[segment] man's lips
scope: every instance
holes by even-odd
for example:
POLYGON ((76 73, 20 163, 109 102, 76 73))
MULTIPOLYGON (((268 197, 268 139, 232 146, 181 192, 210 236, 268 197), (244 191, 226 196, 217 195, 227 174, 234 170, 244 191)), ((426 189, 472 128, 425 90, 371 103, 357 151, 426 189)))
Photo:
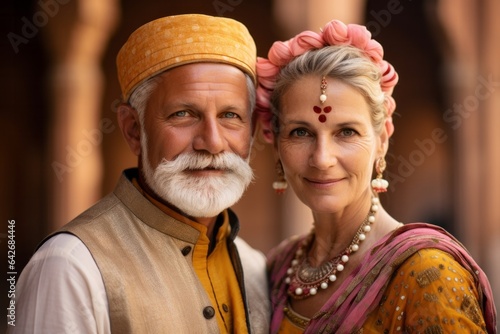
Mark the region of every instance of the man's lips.
POLYGON ((206 168, 196 169, 186 169, 185 172, 193 174, 202 175, 208 175, 221 174, 225 173, 229 171, 228 169, 211 167, 204 167, 206 168))
POLYGON ((210 170, 217 171, 227 171, 230 169, 226 168, 222 168, 207 166, 209 167, 199 168, 189 168, 185 170, 188 171, 212 171, 210 170))

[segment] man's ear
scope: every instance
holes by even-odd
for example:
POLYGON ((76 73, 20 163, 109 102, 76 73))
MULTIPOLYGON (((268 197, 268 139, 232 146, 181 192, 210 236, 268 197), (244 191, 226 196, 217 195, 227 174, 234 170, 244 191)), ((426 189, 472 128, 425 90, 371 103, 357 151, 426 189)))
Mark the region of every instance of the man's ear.
POLYGON ((139 117, 138 112, 128 104, 119 104, 117 112, 117 119, 122 133, 133 154, 139 156, 141 152, 141 144, 140 140, 141 134, 141 129, 139 117))

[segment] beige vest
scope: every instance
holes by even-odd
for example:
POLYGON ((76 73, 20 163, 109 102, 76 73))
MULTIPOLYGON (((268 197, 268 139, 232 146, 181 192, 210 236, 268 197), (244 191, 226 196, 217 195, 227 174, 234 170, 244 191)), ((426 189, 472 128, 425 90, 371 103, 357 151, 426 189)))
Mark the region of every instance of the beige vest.
MULTIPOLYGON (((166 215, 140 194, 125 174, 136 173, 136 169, 126 171, 122 176, 114 192, 83 213, 56 233, 69 232, 80 238, 90 251, 102 275, 109 306, 111 328, 112 332, 121 334, 130 333, 219 333, 216 317, 209 317, 211 303, 192 266, 192 250, 198 238, 199 231, 166 215)), ((251 333, 267 333, 269 328, 269 302, 265 271, 265 260, 261 253, 251 248, 238 237, 228 244, 236 274, 242 288, 247 314, 247 324, 251 333), (243 274, 246 280, 243 288, 243 274)), ((232 229, 236 232, 238 228, 235 215, 231 221, 232 229)))

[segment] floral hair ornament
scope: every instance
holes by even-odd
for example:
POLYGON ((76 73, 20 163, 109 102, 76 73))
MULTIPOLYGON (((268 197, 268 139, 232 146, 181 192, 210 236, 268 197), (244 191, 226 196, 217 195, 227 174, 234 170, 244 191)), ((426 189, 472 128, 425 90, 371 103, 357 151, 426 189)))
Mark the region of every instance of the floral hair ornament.
POLYGON ((278 41, 273 44, 268 53, 268 58, 257 57, 257 73, 258 79, 256 113, 262 127, 264 138, 268 143, 273 143, 273 133, 271 129, 271 122, 272 114, 270 108, 270 98, 276 83, 276 78, 282 68, 295 58, 311 50, 320 49, 326 46, 339 45, 350 45, 359 49, 379 67, 382 76, 380 84, 385 96, 384 102, 387 112, 387 116, 385 125, 389 136, 395 131, 392 122, 392 115, 396 106, 395 102, 391 95, 398 80, 398 76, 392 65, 383 59, 383 48, 378 42, 371 38, 371 34, 365 26, 354 24, 345 24, 338 20, 332 20, 318 33, 310 31, 305 31, 286 41, 278 41))

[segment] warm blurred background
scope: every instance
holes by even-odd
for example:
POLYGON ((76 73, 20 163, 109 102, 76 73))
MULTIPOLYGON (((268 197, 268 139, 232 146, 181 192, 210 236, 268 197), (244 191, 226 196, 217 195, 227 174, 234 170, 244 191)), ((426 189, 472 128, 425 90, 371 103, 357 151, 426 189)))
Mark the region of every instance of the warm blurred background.
MULTIPOLYGON (((122 169, 135 165, 136 161, 122 139, 115 117, 115 109, 120 93, 116 77, 115 56, 131 32, 148 21, 163 16, 185 13, 200 13, 234 18, 244 23, 255 38, 259 56, 265 56, 274 39, 284 40, 305 29, 317 31, 329 20, 336 18, 348 23, 364 23, 385 49, 385 57, 394 65, 401 78, 394 94, 398 107, 394 121, 396 129, 388 156, 390 189, 381 199, 392 216, 404 222, 424 221, 443 226, 463 242, 490 278, 498 307, 500 299, 500 130, 500 1, 496 0, 273 0, 187 0, 183 1, 51 0, 22 1, 8 0, 1 4, 1 105, 0 140, 2 144, 0 204, 3 219, 0 230, 1 261, 7 265, 8 220, 15 220, 16 263, 14 269, 19 274, 39 241, 48 233, 65 223, 113 189, 122 169)), ((253 246, 265 252, 286 236, 309 230, 312 218, 290 191, 279 197, 270 188, 275 176, 273 151, 257 137, 252 162, 257 178, 245 196, 235 207, 242 224, 241 235, 253 246)), ((8 287, 2 278, 0 309, 6 310, 8 287)))

